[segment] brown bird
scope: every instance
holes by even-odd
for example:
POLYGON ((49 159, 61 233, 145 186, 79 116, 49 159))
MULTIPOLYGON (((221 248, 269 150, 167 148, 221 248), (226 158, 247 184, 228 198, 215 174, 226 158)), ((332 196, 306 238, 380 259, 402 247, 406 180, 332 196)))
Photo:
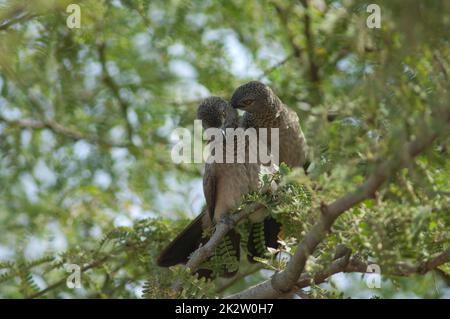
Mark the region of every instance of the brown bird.
MULTIPOLYGON (((245 110, 241 126, 245 128, 267 128, 269 137, 271 128, 279 128, 279 163, 283 162, 292 168, 297 167, 303 167, 306 172, 310 163, 307 142, 300 126, 298 115, 281 102, 281 101, 268 86, 258 81, 251 81, 237 88, 233 94, 231 101, 231 107, 245 110)), ((268 147, 271 147, 270 140, 268 137, 268 147)))
MULTIPOLYGON (((251 81, 237 88, 233 94, 231 100, 231 106, 235 109, 241 109, 245 111, 241 124, 244 129, 253 128, 257 129, 257 134, 259 128, 267 128, 267 147, 271 152, 275 151, 272 147, 270 137, 272 128, 279 128, 279 147, 278 152, 279 158, 279 162, 287 164, 290 168, 299 167, 303 167, 305 174, 310 164, 308 148, 305 137, 301 129, 298 116, 295 112, 282 103, 281 101, 268 86, 258 81, 251 81)), ((264 234, 266 246, 275 248, 278 246, 277 239, 282 226, 275 220, 269 216, 264 221, 264 234)), ((253 241, 257 236, 256 225, 252 226, 250 234, 249 243, 253 241)), ((258 256, 258 252, 254 250, 255 246, 248 245, 248 249, 251 254, 258 256)))
MULTIPOLYGON (((186 263, 190 254, 198 248, 200 244, 207 241, 202 236, 204 230, 219 222, 224 215, 234 212, 242 201, 243 196, 258 189, 260 164, 256 163, 236 163, 237 152, 243 148, 234 144, 231 156, 232 163, 225 162, 227 153, 226 143, 235 143, 236 139, 232 136, 227 142, 227 134, 223 133, 224 143, 212 146, 222 147, 223 158, 221 163, 216 162, 206 163, 203 181, 203 189, 206 201, 206 211, 203 212, 165 248, 158 258, 158 265, 166 267, 181 263, 186 263)), ((202 122, 204 129, 222 127, 222 129, 238 127, 238 116, 237 111, 231 108, 225 100, 217 97, 211 97, 204 100, 198 108, 197 116, 202 122)), ((240 257, 240 236, 235 230, 231 230, 226 236, 231 244, 230 252, 236 259, 233 265, 238 265, 240 257)), ((220 275, 227 276, 233 276, 237 271, 236 267, 231 268, 223 265, 220 275)), ((261 222, 264 218, 259 215, 265 212, 255 212, 250 219, 254 222, 261 222)), ((210 273, 206 269, 199 272, 201 276, 209 277, 210 273)), ((221 141, 215 141, 210 143, 217 143, 221 141)))

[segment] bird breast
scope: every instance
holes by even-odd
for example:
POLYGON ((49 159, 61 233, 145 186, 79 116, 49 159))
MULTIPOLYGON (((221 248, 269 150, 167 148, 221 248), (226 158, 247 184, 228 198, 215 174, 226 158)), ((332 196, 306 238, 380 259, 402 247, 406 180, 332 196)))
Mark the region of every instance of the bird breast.
POLYGON ((254 191, 257 191, 259 186, 259 164, 233 163, 227 164, 223 163, 224 164, 217 164, 218 176, 217 188, 216 191, 221 196, 217 196, 214 218, 215 222, 219 222, 223 215, 235 211, 241 203, 244 196, 254 191))

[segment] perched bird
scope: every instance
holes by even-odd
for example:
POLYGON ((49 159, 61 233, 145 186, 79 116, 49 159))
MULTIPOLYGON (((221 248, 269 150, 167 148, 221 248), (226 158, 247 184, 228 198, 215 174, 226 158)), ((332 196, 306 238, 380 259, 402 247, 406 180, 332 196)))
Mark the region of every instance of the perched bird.
MULTIPOLYGON (((308 148, 305 137, 301 129, 298 116, 295 112, 282 103, 281 101, 268 86, 258 81, 251 81, 237 88, 233 94, 231 100, 231 106, 235 109, 241 109, 245 111, 240 125, 245 129, 252 128, 258 129, 261 128, 266 128, 268 137, 267 146, 270 152, 275 152, 272 148, 270 136, 272 128, 279 128, 279 142, 278 155, 279 163, 286 163, 290 168, 303 167, 305 174, 310 164, 308 148)), ((269 215, 264 221, 264 234, 266 241, 266 246, 275 248, 278 246, 277 241, 277 237, 281 229, 281 225, 269 215)), ((256 224, 251 228, 249 241, 257 236, 255 228, 259 225, 256 224)), ((254 255, 258 256, 257 252, 253 251, 254 255)), ((250 253, 252 248, 249 246, 250 253)))
MULTIPOLYGON (((303 167, 306 172, 310 163, 307 142, 300 126, 298 115, 281 102, 281 101, 268 86, 258 81, 251 81, 237 88, 233 94, 231 100, 231 106, 236 109, 241 109, 245 111, 242 121, 242 127, 247 128, 267 128, 269 137, 271 128, 279 128, 279 163, 283 162, 292 168, 297 167, 303 167)), ((268 148, 272 147, 268 138, 268 148)))
MULTIPOLYGON (((249 162, 250 145, 243 139, 238 142, 237 135, 230 134, 224 132, 226 143, 222 144, 224 158, 223 163, 216 163, 206 164, 203 182, 204 193, 207 205, 207 210, 213 223, 217 223, 224 215, 235 211, 245 195, 258 190, 261 186, 259 176, 262 166, 257 162, 249 162), (226 155, 230 155, 226 145, 231 143, 233 145, 231 157, 233 162, 225 162, 226 155), (243 159, 247 159, 242 163, 238 163, 238 153, 241 153, 243 159)), ((254 212, 249 216, 250 228, 246 239, 247 247, 247 256, 249 261, 254 262, 253 257, 262 257, 266 252, 266 247, 276 248, 278 245, 278 234, 280 230, 280 225, 272 218, 266 218, 268 214, 267 210, 263 208, 254 212)), ((225 110, 223 128, 238 128, 240 121, 236 109, 231 108, 227 102, 227 106, 220 108, 225 110)), ((228 235, 239 262, 240 252, 240 236, 233 230, 228 233, 228 235)), ((200 106, 199 111, 210 110, 212 105, 222 105, 225 101, 219 102, 216 98, 206 99, 204 104, 200 106)), ((212 118, 208 116, 197 116, 206 119, 206 123, 212 122, 212 118)), ((213 111, 209 111, 208 114, 213 114, 213 111)))
MULTIPOLYGON (((206 163, 203 181, 203 189, 206 201, 206 211, 203 212, 165 248, 158 258, 158 265, 166 267, 181 263, 186 263, 189 255, 207 240, 202 235, 204 230, 219 222, 224 215, 234 212, 242 201, 243 196, 259 189, 260 164, 256 163, 236 163, 237 152, 246 150, 245 146, 233 145, 232 163, 225 161, 227 153, 226 143, 235 143, 234 137, 227 141, 227 134, 223 133, 225 142, 218 147, 222 147, 224 159, 221 163, 216 162, 206 163)), ((211 97, 204 100, 198 108, 197 116, 202 122, 204 129, 222 127, 222 129, 238 127, 238 115, 236 110, 231 108, 225 100, 217 97, 211 97)), ((234 265, 238 265, 240 257, 240 234, 232 229, 225 238, 229 243, 229 252, 235 259, 234 265)), ((221 271, 222 276, 232 276, 238 271, 237 267, 230 268, 225 264, 221 271)), ((263 221, 265 212, 261 211, 253 213, 250 220, 256 223, 263 221)), ((208 278, 211 274, 202 269, 199 274, 208 278)), ((250 247, 249 251, 257 252, 256 247, 250 247)), ((279 232, 274 230, 275 236, 279 232)))

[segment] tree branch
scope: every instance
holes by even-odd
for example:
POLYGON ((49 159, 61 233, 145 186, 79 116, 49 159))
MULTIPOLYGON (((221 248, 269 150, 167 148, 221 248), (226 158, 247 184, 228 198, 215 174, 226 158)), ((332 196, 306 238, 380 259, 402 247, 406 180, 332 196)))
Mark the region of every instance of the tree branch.
MULTIPOLYGON (((312 277, 307 275, 302 275, 295 285, 293 289, 300 289, 308 287, 314 284, 320 284, 327 281, 332 275, 339 273, 353 273, 357 272, 362 273, 366 273, 368 267, 371 263, 362 261, 356 256, 351 256, 347 255, 333 261, 329 267, 324 271, 317 274, 312 277)), ((415 274, 420 274, 422 275, 430 271, 435 270, 442 264, 450 262, 450 248, 437 256, 415 266, 411 267, 406 270, 403 263, 399 263, 395 268, 398 269, 386 275, 395 276, 409 276, 415 274), (427 265, 425 269, 423 265, 427 265)))
MULTIPOLYGON (((244 219, 250 215, 257 210, 263 208, 264 205, 257 203, 251 203, 245 207, 241 210, 231 215, 226 215, 216 224, 214 233, 206 244, 200 247, 195 251, 192 254, 188 261, 184 267, 185 270, 189 269, 191 273, 195 273, 199 269, 200 265, 210 257, 213 253, 215 249, 220 243, 227 233, 236 226, 238 222, 244 219)), ((174 286, 174 290, 178 291, 182 289, 181 282, 177 282, 174 286)))
POLYGON ((40 16, 37 14, 25 13, 6 20, 1 23, 0 24, 0 31, 4 31, 10 28, 10 27, 19 23, 25 22, 30 20, 34 18, 40 16))
POLYGON ((294 54, 290 54, 287 56, 282 60, 278 62, 272 66, 263 71, 263 73, 259 76, 258 80, 261 80, 268 75, 274 71, 278 68, 282 66, 288 62, 293 56, 294 58, 294 54))
MULTIPOLYGON (((311 90, 312 104, 320 103, 322 99, 322 94, 320 90, 320 85, 321 79, 319 73, 319 68, 316 62, 314 38, 311 28, 311 18, 309 12, 309 5, 308 0, 300 0, 301 3, 304 9, 303 26, 305 41, 306 56, 308 57, 308 77, 311 84, 311 90)), ((278 2, 272 2, 273 5, 284 29, 286 30, 287 40, 293 51, 293 56, 297 58, 301 66, 304 64, 302 59, 303 49, 297 42, 294 34, 289 27, 289 21, 288 16, 289 10, 284 8, 278 2)))
POLYGON ((447 135, 449 131, 450 113, 448 108, 438 116, 437 121, 433 126, 421 132, 415 140, 407 144, 392 158, 380 164, 378 167, 355 192, 347 194, 328 205, 324 204, 321 205, 321 218, 310 230, 299 244, 295 254, 288 263, 285 270, 275 274, 271 279, 267 280, 240 293, 231 296, 228 298, 275 298, 283 294, 290 292, 300 277, 304 269, 308 256, 312 254, 319 243, 325 238, 331 227, 337 218, 346 211, 366 199, 373 198, 377 190, 394 174, 402 168, 407 166, 415 157, 429 147, 438 136, 438 129, 442 130, 441 134, 447 135))
POLYGON ((304 17, 303 21, 304 29, 304 33, 306 41, 306 50, 308 58, 309 66, 309 74, 310 80, 313 86, 314 98, 317 99, 316 102, 320 102, 321 98, 320 85, 321 80, 320 78, 318 65, 316 64, 315 49, 315 43, 313 35, 311 29, 311 18, 309 12, 309 0, 300 0, 300 1, 304 8, 304 17))
MULTIPOLYGON (((48 292, 57 288, 66 283, 67 279, 67 277, 65 277, 42 290, 29 296, 28 298, 32 299, 37 298, 43 295, 48 292)), ((81 268, 81 273, 83 273, 91 269, 96 268, 102 265, 110 256, 103 256, 103 257, 81 268)))
POLYGON ((293 51, 293 56, 296 57, 301 63, 301 56, 303 51, 301 47, 297 43, 295 40, 295 36, 294 35, 290 29, 288 23, 287 13, 285 9, 278 3, 276 2, 272 2, 273 6, 274 6, 277 13, 282 24, 286 31, 288 41, 293 51))
POLYGON ((253 266, 252 266, 246 271, 235 276, 230 280, 225 283, 216 290, 216 293, 220 294, 226 290, 231 287, 242 279, 259 271, 263 269, 263 265, 261 264, 257 264, 253 266))
POLYGON ((115 147, 126 148, 129 146, 126 144, 115 143, 103 140, 95 136, 87 135, 83 133, 58 123, 52 120, 38 121, 30 119, 16 120, 8 120, 1 116, 0 117, 0 122, 6 123, 11 127, 18 127, 22 129, 36 129, 34 130, 48 129, 52 131, 53 133, 64 136, 75 141, 84 140, 94 144, 106 147, 115 147))
POLYGON ((120 96, 120 88, 108 71, 106 64, 106 55, 105 50, 106 46, 103 42, 98 45, 98 51, 100 63, 102 68, 103 80, 105 84, 110 90, 119 103, 123 118, 125 122, 128 139, 130 144, 133 145, 133 128, 131 124, 128 119, 128 113, 129 105, 127 101, 120 96))
POLYGON ((416 272, 422 274, 423 274, 440 266, 446 263, 450 262, 450 247, 449 249, 431 259, 417 267, 417 268, 416 272))
POLYGON ((209 241, 203 246, 196 250, 192 255, 185 267, 189 269, 193 272, 197 271, 200 265, 210 257, 214 251, 214 250, 220 243, 220 242, 231 229, 240 221, 244 219, 257 210, 264 207, 264 205, 257 203, 252 203, 243 209, 232 215, 227 215, 216 225, 215 230, 209 241))

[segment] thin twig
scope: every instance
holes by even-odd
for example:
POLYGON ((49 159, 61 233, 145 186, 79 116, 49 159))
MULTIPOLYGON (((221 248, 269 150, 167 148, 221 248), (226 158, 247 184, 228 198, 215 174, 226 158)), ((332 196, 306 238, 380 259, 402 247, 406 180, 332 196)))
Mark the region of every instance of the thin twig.
MULTIPOLYGON (((213 253, 215 249, 226 235, 237 223, 246 218, 259 209, 263 208, 265 206, 259 203, 251 203, 245 207, 241 210, 235 213, 230 215, 226 215, 216 224, 214 233, 206 244, 200 247, 195 251, 192 254, 188 261, 184 267, 185 270, 189 269, 191 273, 195 273, 199 269, 200 265, 210 257, 213 253)), ((182 289, 181 282, 176 282, 174 285, 174 290, 179 291, 182 289)))
MULTIPOLYGON (((295 285, 293 289, 300 289, 308 287, 314 284, 316 285, 325 282, 333 275, 339 273, 353 273, 357 272, 366 274, 368 267, 371 263, 362 261, 358 256, 352 256, 351 258, 344 256, 332 262, 330 266, 324 271, 317 274, 312 277, 308 275, 302 275, 295 285)), ((383 273, 384 275, 393 276, 408 276, 416 274, 424 274, 430 271, 435 270, 442 264, 450 262, 450 248, 437 256, 415 266, 409 267, 408 271, 397 271, 405 266, 400 263, 396 266, 397 270, 395 270, 390 273, 383 273), (423 268, 424 263, 428 267, 423 268)))
POLYGON ((244 219, 259 209, 265 207, 259 203, 253 203, 236 213, 231 215, 227 215, 216 225, 214 233, 206 244, 195 251, 192 255, 185 267, 193 272, 197 271, 199 267, 207 258, 211 256, 215 249, 220 243, 220 242, 231 229, 240 221, 244 219))
POLYGON ((1 116, 0 117, 0 122, 6 123, 9 127, 17 127, 21 129, 33 129, 37 130, 48 129, 54 133, 60 135, 64 136, 75 141, 84 140, 94 144, 106 147, 113 147, 126 148, 130 145, 127 144, 115 143, 108 141, 103 140, 95 136, 85 134, 74 129, 68 127, 57 122, 52 120, 38 121, 30 119, 14 120, 9 120, 1 116))
POLYGON ((37 14, 25 13, 25 14, 14 17, 15 18, 8 19, 0 24, 0 31, 5 31, 14 25, 31 20, 34 18, 40 16, 37 14))
POLYGON ((122 116, 125 122, 129 143, 133 146, 133 128, 128 118, 128 111, 130 107, 128 102, 120 96, 120 88, 119 86, 110 74, 107 68, 106 53, 106 48, 105 43, 101 42, 97 48, 103 76, 103 81, 110 90, 118 102, 121 110, 122 116))
POLYGON ((303 26, 306 43, 306 52, 308 57, 309 69, 309 77, 313 87, 314 98, 314 102, 320 102, 322 98, 322 94, 320 90, 320 86, 321 80, 319 73, 319 68, 316 62, 315 49, 315 43, 314 36, 311 29, 311 17, 309 11, 309 0, 300 0, 300 1, 304 8, 303 26))
POLYGON ((263 72, 258 79, 259 80, 261 80, 268 75, 277 69, 285 64, 293 57, 294 57, 294 54, 290 54, 283 59, 267 69, 263 71, 263 72))
POLYGON ((253 274, 263 269, 263 265, 261 264, 257 264, 252 267, 251 267, 246 271, 237 275, 227 282, 221 286, 216 290, 216 293, 220 294, 244 278, 253 274))
POLYGON ((293 56, 297 58, 301 64, 302 53, 303 51, 299 44, 295 41, 295 36, 294 34, 289 27, 287 12, 287 10, 283 8, 280 4, 276 2, 272 2, 273 6, 274 6, 280 20, 286 32, 288 42, 291 47, 293 51, 293 56))
MULTIPOLYGON (((66 283, 67 279, 66 276, 58 281, 38 292, 27 297, 31 299, 37 298, 43 295, 48 292, 57 288, 66 283)), ((85 272, 93 268, 99 267, 101 265, 111 256, 103 256, 103 257, 81 268, 81 273, 85 272)))

